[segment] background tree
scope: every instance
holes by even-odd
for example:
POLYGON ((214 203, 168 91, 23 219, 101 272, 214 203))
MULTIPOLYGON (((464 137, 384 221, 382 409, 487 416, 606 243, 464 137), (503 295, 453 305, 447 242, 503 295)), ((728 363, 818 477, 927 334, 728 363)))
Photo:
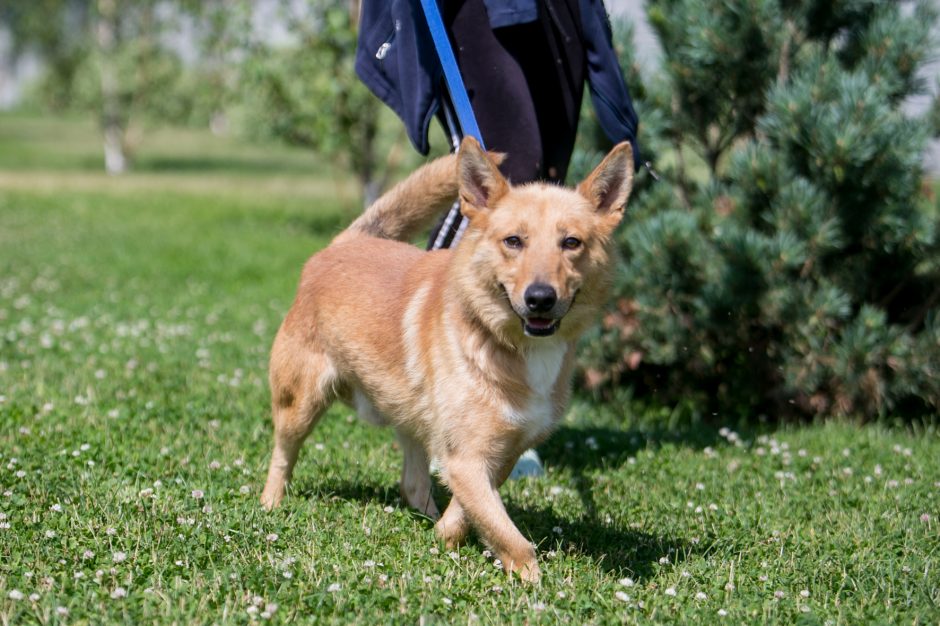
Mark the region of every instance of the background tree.
POLYGON ((14 37, 14 55, 30 50, 42 60, 45 71, 37 90, 40 104, 57 112, 68 109, 94 113, 100 121, 103 139, 104 164, 108 173, 121 173, 129 168, 146 126, 155 123, 208 122, 219 117, 234 89, 239 47, 247 42, 250 29, 250 11, 241 0, 52 0, 13 0, 0 6, 0 16, 14 37), (185 29, 188 37, 185 46, 172 37, 185 29), (188 51, 193 58, 184 63, 183 54, 188 51))
POLYGON ((257 41, 245 65, 247 122, 256 134, 275 137, 290 144, 311 149, 339 159, 356 175, 363 189, 365 203, 370 204, 387 184, 398 154, 381 141, 383 106, 359 80, 354 71, 357 17, 355 2, 332 0, 307 0, 299 3, 286 0, 283 5, 287 28, 292 40, 278 45, 257 41))
POLYGON ((12 39, 11 56, 15 59, 28 50, 41 57, 46 69, 46 76, 39 89, 42 104, 55 111, 61 111, 69 107, 73 98, 72 89, 77 71, 89 54, 90 42, 87 36, 90 5, 90 0, 8 0, 0 4, 0 24, 5 25, 12 39))
POLYGON ((663 47, 665 73, 643 89, 637 104, 644 124, 641 133, 647 153, 656 156, 665 182, 647 187, 633 200, 621 240, 626 263, 618 279, 616 304, 587 345, 584 370, 587 387, 610 398, 628 391, 660 401, 748 415, 758 412, 881 415, 892 413, 935 414, 940 405, 940 354, 938 212, 922 168, 923 145, 932 132, 931 120, 905 115, 903 101, 924 89, 919 71, 932 54, 936 16, 929 2, 777 0, 651 0, 647 11, 663 47))

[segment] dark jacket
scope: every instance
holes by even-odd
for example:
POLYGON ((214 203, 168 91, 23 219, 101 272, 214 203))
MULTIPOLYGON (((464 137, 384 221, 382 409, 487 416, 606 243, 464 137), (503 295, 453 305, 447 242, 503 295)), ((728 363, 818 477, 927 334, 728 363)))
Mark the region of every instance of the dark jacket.
MULTIPOLYGON (((443 85, 441 68, 419 0, 363 0, 355 67, 360 79, 402 119, 412 143, 421 154, 429 153, 428 131, 431 120, 440 106, 443 85)), ((641 163, 636 139, 638 120, 613 47, 610 23, 602 0, 580 0, 583 42, 587 60, 587 79, 597 117, 604 132, 615 143, 625 140, 632 141, 637 166, 641 163)), ((537 0, 487 1, 491 26, 498 27, 534 20, 537 0)))

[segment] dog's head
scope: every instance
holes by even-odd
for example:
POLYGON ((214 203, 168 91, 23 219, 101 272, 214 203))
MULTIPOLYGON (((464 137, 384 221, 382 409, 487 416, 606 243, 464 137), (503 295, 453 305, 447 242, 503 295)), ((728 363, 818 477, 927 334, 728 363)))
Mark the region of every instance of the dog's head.
POLYGON ((574 190, 547 184, 530 184, 514 187, 501 175, 495 163, 473 138, 465 138, 460 147, 457 164, 462 212, 471 220, 459 253, 470 256, 459 280, 470 303, 487 326, 509 336, 545 337, 558 333, 567 338, 575 338, 591 320, 606 297, 612 273, 613 253, 612 233, 622 218, 632 186, 634 167, 632 149, 628 141, 617 145, 594 171, 574 190))

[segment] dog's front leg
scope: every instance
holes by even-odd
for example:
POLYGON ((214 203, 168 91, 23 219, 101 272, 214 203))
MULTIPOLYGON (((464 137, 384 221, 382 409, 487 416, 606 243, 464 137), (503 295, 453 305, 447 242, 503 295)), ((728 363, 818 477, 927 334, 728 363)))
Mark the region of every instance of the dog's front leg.
MULTIPOLYGON (((443 541, 447 549, 455 549, 464 543, 470 529, 470 522, 465 511, 455 496, 450 501, 443 514, 435 526, 435 531, 439 539, 443 541)), ((508 478, 518 460, 517 455, 505 462, 498 473, 494 485, 498 490, 508 478)))
POLYGON ((464 515, 477 530, 482 539, 492 548, 507 572, 515 572, 526 582, 539 582, 540 574, 533 545, 523 536, 510 519, 497 490, 503 479, 502 467, 494 477, 482 458, 469 458, 462 456, 454 456, 445 461, 447 483, 455 497, 437 525, 438 534, 446 533, 455 538, 466 534, 464 515))

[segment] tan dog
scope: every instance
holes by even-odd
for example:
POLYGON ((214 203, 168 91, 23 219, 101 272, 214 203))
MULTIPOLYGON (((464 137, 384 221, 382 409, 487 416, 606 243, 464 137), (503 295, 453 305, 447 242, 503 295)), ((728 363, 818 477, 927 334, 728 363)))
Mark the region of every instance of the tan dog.
POLYGON ((437 521, 435 531, 450 549, 463 541, 472 526, 493 549, 505 569, 533 582, 541 577, 534 548, 509 519, 498 492, 522 452, 545 439, 562 416, 569 398, 575 342, 603 305, 610 285, 614 255, 613 231, 622 217, 635 172, 630 144, 618 144, 576 191, 542 183, 511 187, 474 139, 462 142, 458 156, 446 156, 424 166, 380 199, 304 267, 296 299, 275 339, 270 364, 275 446, 261 502, 267 509, 279 505, 302 443, 325 410, 336 398, 351 404, 367 422, 394 425, 404 456, 401 491, 407 503, 437 521), (425 252, 403 242, 446 208, 458 193, 470 225, 456 249, 425 252), (438 459, 442 479, 454 495, 442 516, 431 498, 430 458, 438 459))

